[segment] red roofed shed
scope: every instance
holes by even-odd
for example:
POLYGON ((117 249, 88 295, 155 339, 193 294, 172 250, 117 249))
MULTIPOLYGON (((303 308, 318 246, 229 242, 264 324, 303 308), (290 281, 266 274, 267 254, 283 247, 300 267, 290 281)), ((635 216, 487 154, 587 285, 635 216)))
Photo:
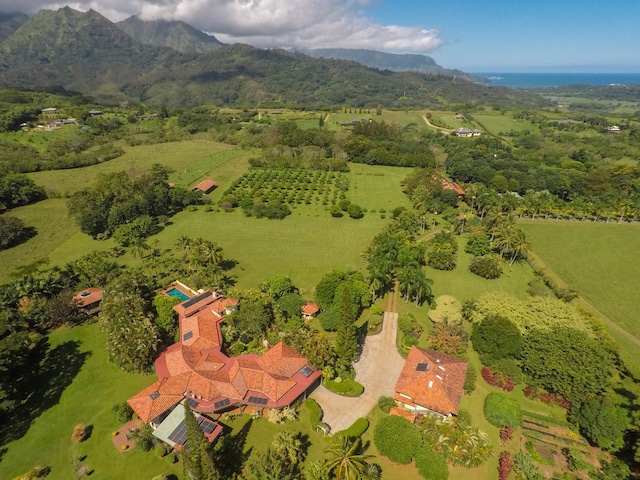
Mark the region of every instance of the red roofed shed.
POLYGON ((199 190, 206 194, 210 192, 215 189, 217 185, 216 182, 210 179, 205 179, 193 188, 192 190, 199 190))

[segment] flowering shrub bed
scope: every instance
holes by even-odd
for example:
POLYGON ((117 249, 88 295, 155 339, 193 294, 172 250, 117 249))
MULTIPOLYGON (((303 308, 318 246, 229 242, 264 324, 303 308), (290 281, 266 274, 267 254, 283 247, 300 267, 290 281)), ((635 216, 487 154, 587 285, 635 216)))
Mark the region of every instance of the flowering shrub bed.
POLYGON ((510 393, 514 388, 515 384, 510 378, 500 373, 485 366, 481 371, 482 376, 486 382, 490 385, 494 386, 510 393))
POLYGON ((503 450, 500 454, 499 459, 498 474, 499 472, 499 480, 507 480, 510 474, 513 467, 513 462, 511 457, 511 453, 503 450))
POLYGON ((540 392, 535 390, 530 387, 526 387, 524 390, 524 395, 528 398, 541 401, 546 404, 553 404, 558 405, 567 410, 571 409, 571 403, 567 399, 550 394, 546 392, 540 392))

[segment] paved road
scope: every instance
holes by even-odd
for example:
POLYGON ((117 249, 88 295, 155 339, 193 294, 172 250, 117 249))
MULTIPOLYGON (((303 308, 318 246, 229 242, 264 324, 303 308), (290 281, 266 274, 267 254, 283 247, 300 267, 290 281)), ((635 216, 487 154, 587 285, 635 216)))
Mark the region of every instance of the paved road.
POLYGON ((382 395, 393 396, 395 384, 404 364, 404 360, 397 351, 396 344, 398 314, 385 312, 382 331, 376 335, 366 337, 364 348, 359 361, 355 364, 356 380, 365 387, 365 392, 360 397, 354 398, 344 397, 333 393, 322 386, 318 387, 311 395, 322 407, 324 414, 323 421, 330 425, 333 433, 348 428, 357 418, 366 417, 382 395))

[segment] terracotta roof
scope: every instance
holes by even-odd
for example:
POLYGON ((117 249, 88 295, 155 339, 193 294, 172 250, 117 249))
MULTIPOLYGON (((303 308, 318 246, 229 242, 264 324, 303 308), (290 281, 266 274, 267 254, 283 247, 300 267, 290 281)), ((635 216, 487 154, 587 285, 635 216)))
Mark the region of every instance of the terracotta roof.
POLYGON ((444 415, 457 414, 460 400, 463 392, 463 388, 467 367, 467 363, 460 359, 434 350, 424 350, 414 346, 410 351, 395 388, 396 393, 394 397, 397 401, 413 406, 418 405, 444 415))
POLYGON ((459 195, 465 195, 466 193, 458 184, 454 182, 450 182, 444 179, 441 180, 441 181, 443 189, 451 190, 455 191, 459 195))
POLYGON ((155 362, 156 372, 160 380, 150 387, 129 400, 130 405, 144 421, 152 420, 179 401, 183 394, 199 401, 199 411, 215 411, 214 398, 228 398, 233 404, 247 403, 252 396, 267 397, 267 403, 260 406, 278 408, 290 404, 321 376, 321 372, 311 368, 302 373, 302 369, 308 365, 307 359, 292 348, 281 342, 272 347, 262 355, 248 354, 230 358, 221 352, 222 336, 219 327, 224 318, 225 307, 237 305, 238 299, 218 297, 214 292, 207 291, 174 307, 180 316, 180 341, 166 349, 155 362), (165 384, 177 386, 171 390, 157 387, 165 384), (160 393, 152 399, 149 395, 155 392, 160 393), (154 405, 152 412, 149 403, 154 405))
POLYGON ((308 302, 302 307, 302 310, 303 314, 308 315, 312 315, 316 314, 319 310, 319 306, 314 303, 308 302))
POLYGON ((192 190, 197 190, 195 189, 202 191, 203 193, 207 193, 216 187, 216 182, 210 179, 205 179, 193 188, 192 190))
POLYGON ((390 415, 399 416, 405 418, 407 418, 411 423, 415 423, 416 417, 417 416, 413 414, 407 410, 399 407, 392 407, 389 413, 390 415))
POLYGON ((73 295, 73 300, 79 307, 83 307, 102 300, 103 289, 97 288, 92 287, 78 292, 73 295))
POLYGON ((186 376, 182 376, 159 380, 136 395, 127 401, 132 408, 144 422, 148 423, 160 415, 179 402, 184 399, 184 393, 186 385, 186 376))

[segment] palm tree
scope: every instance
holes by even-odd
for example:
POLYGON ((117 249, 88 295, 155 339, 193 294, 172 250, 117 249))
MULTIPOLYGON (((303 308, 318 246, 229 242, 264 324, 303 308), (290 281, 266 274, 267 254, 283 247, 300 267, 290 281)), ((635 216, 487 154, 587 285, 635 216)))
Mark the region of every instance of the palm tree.
POLYGON ((346 436, 340 435, 332 441, 325 451, 327 455, 326 466, 328 472, 332 472, 337 480, 360 480, 368 478, 369 460, 373 455, 364 454, 360 439, 353 439, 346 436))
POLYGON ((530 248, 530 244, 526 239, 526 235, 520 228, 516 228, 509 247, 512 253, 512 255, 509 264, 513 265, 517 257, 527 252, 530 248))
POLYGON ((298 463, 300 459, 301 449, 302 443, 297 432, 294 432, 289 430, 285 430, 278 433, 274 438, 271 447, 276 455, 281 458, 285 458, 292 464, 298 463))

